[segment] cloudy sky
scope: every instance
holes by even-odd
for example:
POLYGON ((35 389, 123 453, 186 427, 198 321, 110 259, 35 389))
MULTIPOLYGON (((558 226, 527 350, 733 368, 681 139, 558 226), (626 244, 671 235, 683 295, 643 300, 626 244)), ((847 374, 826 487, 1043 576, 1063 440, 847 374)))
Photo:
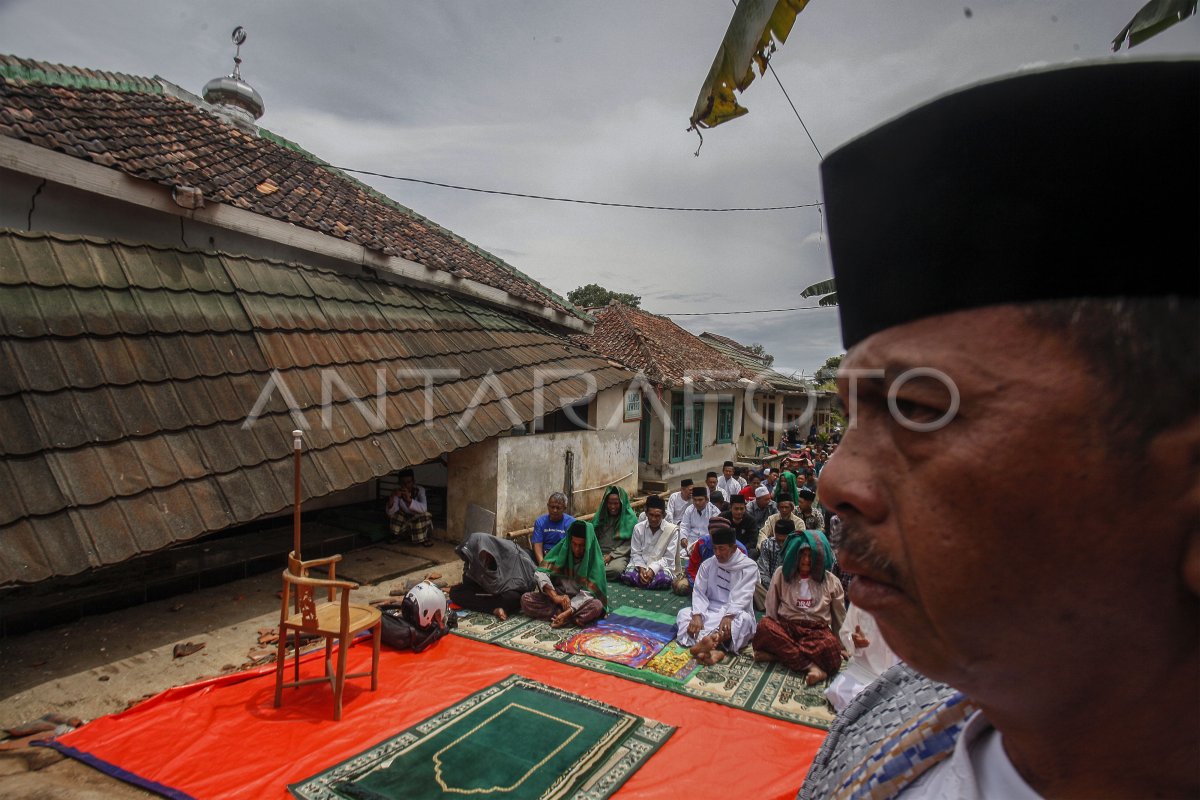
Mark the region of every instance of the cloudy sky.
MULTIPOLYGON (((696 135, 685 133, 695 100, 733 11, 731 0, 441 0, 437 2, 280 0, 179 2, 164 0, 0 0, 0 52, 60 63, 164 78, 194 92, 232 67, 231 29, 240 24, 248 31, 242 75, 264 95, 267 111, 260 124, 338 166, 489 189, 637 204, 712 207, 793 205, 820 200, 819 158, 772 76, 757 80, 741 98, 750 114, 707 132, 698 158, 696 135)), ((364 179, 384 193, 510 262, 560 294, 590 282, 643 296, 643 307, 661 314, 788 308, 813 304, 798 297, 803 287, 832 274, 819 209, 715 214, 619 209, 474 194, 379 178, 364 179)), ((991 0, 987 2, 811 0, 772 65, 823 153, 913 105, 955 87, 1032 66, 1113 56, 1109 43, 1145 0, 991 0)), ((675 318, 683 327, 763 343, 781 368, 809 373, 841 350, 835 309, 675 318)), ((1134 50, 1135 55, 1200 53, 1200 20, 1190 19, 1134 50)))

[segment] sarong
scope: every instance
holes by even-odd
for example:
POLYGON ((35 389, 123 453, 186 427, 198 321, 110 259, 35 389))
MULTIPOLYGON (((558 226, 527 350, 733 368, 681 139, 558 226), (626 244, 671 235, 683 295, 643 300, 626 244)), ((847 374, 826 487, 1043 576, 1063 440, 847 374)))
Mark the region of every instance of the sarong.
POLYGON ((409 513, 402 510, 391 516, 390 521, 390 533, 393 538, 407 537, 414 543, 424 543, 429 541, 433 527, 432 515, 428 512, 409 513))
POLYGON ((840 644, 829 627, 821 622, 809 621, 792 622, 764 617, 759 623, 752 642, 754 650, 770 653, 782 664, 793 671, 804 671, 813 663, 832 677, 839 670, 842 660, 840 644))

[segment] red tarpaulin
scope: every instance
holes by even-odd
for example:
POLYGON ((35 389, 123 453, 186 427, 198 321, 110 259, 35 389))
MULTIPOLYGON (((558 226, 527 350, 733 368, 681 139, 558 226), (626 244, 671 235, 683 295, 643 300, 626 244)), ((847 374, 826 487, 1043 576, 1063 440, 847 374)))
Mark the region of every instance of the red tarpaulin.
MULTIPOLYGON (((88 757, 111 774, 127 773, 196 798, 287 798, 287 787, 349 757, 514 672, 677 727, 675 734, 619 791, 617 797, 655 798, 706 797, 718 791, 762 799, 793 797, 826 733, 603 674, 449 635, 423 654, 384 650, 380 665, 380 689, 373 694, 366 679, 346 682, 343 720, 333 722, 331 689, 320 684, 285 691, 282 708, 273 708, 274 669, 236 674, 168 690, 127 711, 98 719, 56 741, 88 757)), ((350 672, 369 668, 370 646, 358 645, 349 654, 350 672)), ((321 660, 308 658, 305 674, 319 674, 321 660)))

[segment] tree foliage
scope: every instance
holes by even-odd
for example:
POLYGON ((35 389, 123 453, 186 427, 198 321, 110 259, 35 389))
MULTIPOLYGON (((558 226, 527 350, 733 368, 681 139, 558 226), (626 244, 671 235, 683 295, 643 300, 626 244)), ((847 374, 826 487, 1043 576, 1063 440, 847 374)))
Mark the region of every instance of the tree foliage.
POLYGON ((748 346, 747 349, 757 357, 763 360, 765 366, 771 366, 774 361, 774 356, 766 352, 765 347, 759 343, 755 343, 748 346))
POLYGON ((845 354, 838 354, 840 355, 830 356, 821 367, 817 369, 814 375, 815 382, 824 388, 823 385, 835 381, 838 369, 845 354))
POLYGON ((611 300, 616 300, 626 305, 636 308, 640 307, 641 296, 629 293, 614 292, 595 283, 582 286, 568 292, 567 299, 577 307, 596 307, 607 306, 611 300))

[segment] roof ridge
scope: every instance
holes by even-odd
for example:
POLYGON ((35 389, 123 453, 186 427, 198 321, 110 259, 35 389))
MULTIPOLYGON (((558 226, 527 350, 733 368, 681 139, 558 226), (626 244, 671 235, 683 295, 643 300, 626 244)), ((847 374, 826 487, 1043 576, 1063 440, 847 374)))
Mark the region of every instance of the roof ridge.
MULTIPOLYGON (((215 114, 213 107, 193 93, 160 76, 150 78, 122 73, 106 72, 22 58, 14 55, 0 54, 0 77, 20 82, 84 89, 165 95, 189 104, 201 112, 215 114)), ((254 129, 259 138, 296 154, 317 167, 327 170, 392 209, 488 262, 548 301, 548 305, 557 306, 585 321, 594 321, 592 317, 544 284, 495 255, 472 243, 453 231, 411 209, 288 139, 263 127, 255 125, 254 129)), ((480 281, 504 292, 503 287, 492 282, 499 275, 480 281)), ((538 302, 509 291, 508 293, 529 302, 538 302)))
POLYGON ((0 54, 0 77, 25 82, 68 87, 157 94, 164 94, 163 86, 152 78, 124 73, 94 70, 24 58, 8 54, 0 54))

